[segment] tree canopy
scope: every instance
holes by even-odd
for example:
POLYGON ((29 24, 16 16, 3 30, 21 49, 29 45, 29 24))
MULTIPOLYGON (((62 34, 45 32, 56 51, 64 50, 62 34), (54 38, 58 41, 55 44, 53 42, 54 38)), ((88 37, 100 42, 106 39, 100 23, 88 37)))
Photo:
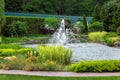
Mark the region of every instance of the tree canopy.
POLYGON ((82 15, 87 14, 85 15, 89 16, 91 15, 95 5, 98 4, 101 6, 106 2, 110 0, 5 0, 6 5, 5 6, 5 11, 14 12, 25 12, 34 13, 47 14, 51 14, 66 15, 82 15))
POLYGON ((102 8, 101 13, 101 18, 104 24, 105 30, 107 31, 111 31, 111 30, 115 31, 118 26, 120 26, 120 0, 112 0, 107 3, 105 4, 104 5, 102 8))
POLYGON ((1 29, 4 25, 5 21, 4 10, 4 0, 0 0, 0 32, 1 34, 1 29))

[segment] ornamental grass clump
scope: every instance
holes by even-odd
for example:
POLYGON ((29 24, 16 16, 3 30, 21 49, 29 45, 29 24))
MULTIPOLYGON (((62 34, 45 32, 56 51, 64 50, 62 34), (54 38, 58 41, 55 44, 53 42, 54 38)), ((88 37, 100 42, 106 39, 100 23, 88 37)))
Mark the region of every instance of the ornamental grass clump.
POLYGON ((107 33, 108 32, 103 32, 105 31, 101 32, 93 32, 89 33, 88 38, 90 41, 95 42, 99 42, 103 41, 104 38, 107 33))
POLYGON ((72 50, 71 49, 67 49, 60 45, 58 46, 52 46, 48 45, 44 46, 40 45, 38 47, 38 52, 40 56, 40 60, 44 62, 45 61, 50 60, 51 61, 55 61, 60 64, 69 64, 72 56, 72 50))

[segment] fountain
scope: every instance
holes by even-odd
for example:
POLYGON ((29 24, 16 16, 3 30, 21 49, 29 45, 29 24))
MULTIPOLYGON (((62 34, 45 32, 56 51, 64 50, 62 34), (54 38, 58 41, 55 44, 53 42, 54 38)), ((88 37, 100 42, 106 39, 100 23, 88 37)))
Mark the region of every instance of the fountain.
MULTIPOLYGON (((69 33, 70 33, 68 29, 65 28, 65 22, 66 21, 62 20, 60 26, 57 30, 53 35, 51 39, 49 41, 50 44, 61 44, 65 47, 72 49, 73 53, 71 61, 73 62, 77 62, 83 60, 116 60, 120 59, 120 49, 116 48, 114 48, 103 45, 95 43, 69 43, 70 38, 68 37, 69 33), (67 45, 64 45, 65 44, 67 45)), ((28 47, 32 47, 34 48, 38 46, 36 45, 32 45, 28 47)))
POLYGON ((52 37, 49 41, 50 44, 64 44, 68 43, 68 29, 65 28, 65 22, 64 18, 61 22, 60 26, 52 36, 52 37))

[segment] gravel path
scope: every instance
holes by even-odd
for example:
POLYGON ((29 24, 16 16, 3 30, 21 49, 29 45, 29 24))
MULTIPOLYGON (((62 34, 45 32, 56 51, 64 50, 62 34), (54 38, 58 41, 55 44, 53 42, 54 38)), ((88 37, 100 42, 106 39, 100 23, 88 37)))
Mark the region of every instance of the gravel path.
POLYGON ((41 76, 54 76, 67 77, 83 77, 96 76, 120 76, 120 72, 112 72, 98 73, 81 73, 67 72, 54 72, 40 71, 30 71, 16 70, 0 70, 0 74, 14 74, 27 75, 41 76))

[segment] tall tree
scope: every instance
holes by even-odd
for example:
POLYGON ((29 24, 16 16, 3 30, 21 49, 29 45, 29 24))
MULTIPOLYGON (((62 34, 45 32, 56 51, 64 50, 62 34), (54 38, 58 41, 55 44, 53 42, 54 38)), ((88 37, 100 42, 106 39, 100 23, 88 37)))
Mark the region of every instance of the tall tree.
POLYGON ((84 31, 87 35, 88 31, 88 27, 86 17, 86 15, 83 16, 83 21, 84 27, 85 25, 84 31))
MULTIPOLYGON (((114 28, 113 25, 114 25, 113 20, 114 19, 118 19, 114 17, 115 12, 116 12, 120 4, 120 0, 112 0, 107 3, 105 4, 104 5, 102 8, 101 13, 101 18, 103 22, 104 28, 105 30, 109 32, 110 30, 114 28)), ((118 12, 118 14, 119 14, 119 13, 118 12)))
POLYGON ((80 15, 78 16, 86 14, 87 16, 91 16, 91 12, 93 11, 94 5, 99 4, 101 7, 106 1, 110 1, 108 0, 5 0, 6 4, 6 11, 15 12, 30 12, 37 13, 52 14, 67 15, 80 15))
POLYGON ((5 19, 4 12, 4 7, 5 3, 4 5, 4 0, 0 0, 0 32, 1 34, 1 30, 5 23, 5 19))
POLYGON ((94 9, 92 14, 93 20, 94 21, 100 21, 101 17, 100 16, 100 8, 98 4, 97 4, 94 9))

